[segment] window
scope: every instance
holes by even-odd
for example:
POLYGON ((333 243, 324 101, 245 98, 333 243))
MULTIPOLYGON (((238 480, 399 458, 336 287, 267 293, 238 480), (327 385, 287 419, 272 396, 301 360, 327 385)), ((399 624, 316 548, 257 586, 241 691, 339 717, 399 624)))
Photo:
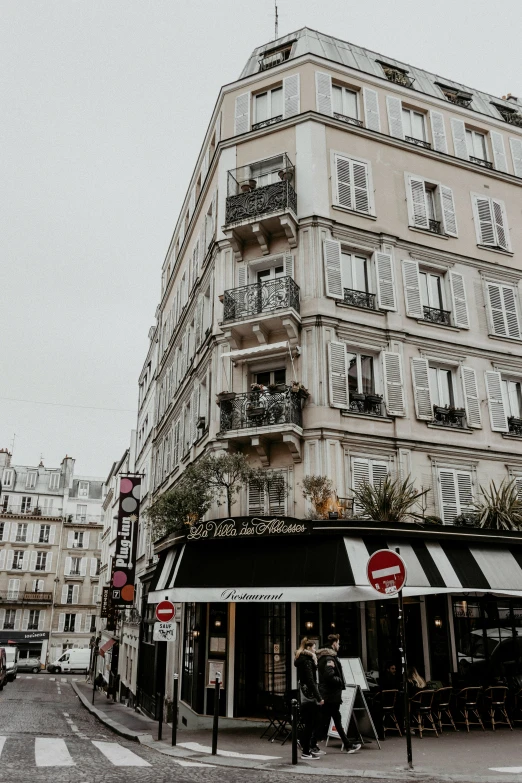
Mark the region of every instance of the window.
POLYGON ((485 134, 470 129, 466 129, 466 144, 469 157, 484 161, 488 160, 486 138, 485 134))
POLYGON ((254 127, 263 124, 267 124, 268 120, 283 119, 283 88, 280 86, 259 94, 254 97, 254 127))
POLYGON ((522 400, 521 383, 518 381, 502 379, 502 394, 505 406, 506 416, 518 419, 522 419, 522 400))
POLYGON ((76 521, 81 523, 85 523, 86 521, 87 509, 87 505, 77 504, 76 509, 76 521))
POLYGON ((402 107, 402 121, 404 134, 407 140, 412 139, 426 141, 426 122, 424 114, 407 108, 402 107))
POLYGON ((374 357, 356 353, 347 352, 348 368, 348 385, 350 397, 354 394, 375 394, 374 357))
MULTIPOLYGON (((353 457, 351 458, 351 487, 357 490, 366 484, 370 484, 376 487, 385 479, 389 472, 389 466, 388 462, 381 460, 353 457)), ((354 501, 354 513, 360 513, 364 510, 354 501)))
POLYGON ((461 365, 458 372, 451 367, 445 367, 421 357, 413 357, 411 361, 415 406, 417 418, 438 425, 459 428, 481 428, 480 402, 475 368, 461 365))
POLYGON ((1 505, 1 511, 5 513, 6 512, 8 511, 9 505, 9 497, 8 495, 4 495, 2 496, 1 505))
POLYGON ((78 497, 83 498, 87 498, 89 495, 89 482, 85 481, 79 481, 78 488, 78 497))
POLYGON ((342 259, 343 286, 349 289, 366 293, 369 291, 368 268, 368 259, 364 256, 342 252, 342 259))
POLYGON ((34 489, 36 486, 38 475, 37 471, 31 471, 27 473, 26 478, 26 488, 29 489, 34 489))
POLYGON ((23 550, 15 550, 13 556, 13 563, 12 568, 22 570, 23 568, 24 553, 23 550))
POLYGON ((372 189, 370 183, 369 165, 367 161, 353 159, 334 153, 333 158, 334 180, 334 203, 347 209, 369 215, 373 212, 372 195, 372 189))
POLYGON ((267 387, 273 384, 286 384, 286 369, 284 368, 274 370, 261 372, 253 374, 253 382, 267 387))
POLYGON ((100 575, 101 563, 101 559, 99 558, 97 558, 97 565, 95 575, 98 576, 100 575))
POLYGON ((458 234, 454 199, 452 189, 439 183, 426 180, 416 175, 406 175, 406 182, 409 226, 426 230, 436 234, 454 236, 458 234))
POLYGON ((248 515, 267 514, 285 515, 286 511, 287 483, 287 472, 283 470, 278 471, 267 471, 266 475, 267 477, 265 484, 257 482, 249 484, 248 489, 248 515))
POLYGON ((52 516, 53 512, 54 498, 43 497, 42 502, 42 512, 44 516, 52 516))
POLYGON ((96 631, 96 615, 91 615, 90 618, 90 625, 89 632, 91 633, 95 633, 96 631))
POLYGON ((39 537, 38 538, 38 543, 46 544, 50 543, 50 533, 51 529, 50 525, 40 525, 39 537))
POLYGON ((77 557, 73 557, 69 560, 71 560, 71 564, 69 574, 72 576, 80 576, 81 562, 81 558, 77 557))
POLYGON ((21 501, 21 513, 30 513, 31 510, 32 498, 31 496, 22 496, 21 501))
POLYGON ((455 405, 455 399, 453 389, 453 384, 452 371, 444 368, 429 366, 429 379, 431 396, 432 402, 434 406, 449 407, 455 405))
POLYGON ((35 568, 36 571, 45 571, 46 569, 47 553, 43 552, 37 552, 35 568))
POLYGON ((9 579, 8 585, 8 589, 7 600, 17 600, 19 596, 20 579, 9 579))
POLYGON ((441 514, 444 524, 452 524, 459 515, 468 512, 473 512, 473 490, 471 472, 455 469, 439 468, 438 473, 439 495, 441 514))
POLYGON ((16 542, 27 542, 28 523, 18 523, 16 533, 16 539, 15 537, 16 542))
POLYGON ((2 484, 4 488, 10 488, 14 487, 14 469, 4 469, 3 475, 2 484))
POLYGON ((83 531, 80 532, 76 531, 73 534, 72 548, 83 548, 84 546, 84 535, 83 531))
POLYGON ((29 618, 27 628, 29 630, 38 630, 39 626, 40 616, 40 610, 29 610, 29 618))
POLYGON ((515 288, 511 286, 492 282, 487 282, 487 296, 489 308, 490 324, 493 334, 503 337, 516 339, 520 339, 520 330, 517 303, 517 293, 515 288))
POLYGON ((272 68, 289 59, 292 47, 288 46, 284 48, 264 54, 259 61, 259 70, 262 71, 272 68))
POLYGON ((16 610, 12 609, 6 609, 5 614, 3 628, 5 630, 14 630, 15 624, 16 610))
POLYGON ((453 325, 460 328, 469 328, 469 318, 465 284, 463 275, 452 270, 445 275, 426 268, 419 268, 419 262, 413 259, 403 260, 403 277, 407 316, 438 325, 453 325), (444 309, 448 300, 451 301, 451 310, 444 309))
POLYGON ((464 92, 453 87, 438 83, 437 85, 441 90, 447 100, 464 108, 471 108, 471 105, 473 97, 471 93, 464 92))
POLYGON ((75 631, 76 619, 76 614, 65 614, 65 617, 63 631, 66 633, 75 631))
POLYGON ((56 472, 50 474, 49 481, 49 489, 51 490, 55 490, 59 489, 60 475, 60 473, 56 472))
POLYGON ((442 279, 441 275, 429 272, 419 271, 419 277, 421 296, 421 301, 424 306, 430 308, 443 309, 442 284, 442 279))
POLYGON ((358 119, 358 109, 357 92, 344 87, 333 85, 332 88, 332 100, 333 112, 347 118, 358 119))
POLYGON ((399 67, 378 61, 380 64, 387 79, 394 83, 411 88, 413 85, 413 79, 408 75, 408 71, 399 67))
POLYGON ((0 541, 4 540, 4 534, 6 531, 6 523, 2 521, 1 523, 0 521, 0 541))
POLYGON ((37 579, 33 580, 33 592, 36 593, 40 593, 44 591, 44 580, 42 579, 37 579))
POLYGON ((490 198, 480 195, 473 195, 473 204, 476 227, 477 239, 477 243, 481 245, 507 251, 511 250, 509 239, 509 232, 504 202, 497 199, 490 198))

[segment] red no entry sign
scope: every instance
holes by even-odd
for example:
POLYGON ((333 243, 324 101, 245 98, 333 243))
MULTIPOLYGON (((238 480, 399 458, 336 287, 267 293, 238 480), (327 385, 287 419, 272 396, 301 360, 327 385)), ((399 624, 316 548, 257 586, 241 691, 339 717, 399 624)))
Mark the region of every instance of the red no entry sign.
POLYGON ((376 591, 385 596, 392 596, 397 594, 402 588, 406 581, 406 566, 402 558, 395 552, 388 549, 376 551, 370 558, 367 565, 367 574, 369 582, 376 591))
POLYGON ((165 600, 160 602, 157 606, 155 611, 156 619, 160 622, 170 622, 174 618, 175 612, 175 608, 172 602, 165 600))

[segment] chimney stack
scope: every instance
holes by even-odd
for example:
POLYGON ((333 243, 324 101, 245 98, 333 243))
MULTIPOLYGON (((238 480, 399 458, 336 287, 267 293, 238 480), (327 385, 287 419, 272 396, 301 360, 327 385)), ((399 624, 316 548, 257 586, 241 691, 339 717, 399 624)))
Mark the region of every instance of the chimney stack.
POLYGON ((12 454, 6 449, 2 448, 0 451, 0 468, 10 467, 11 462, 11 458, 12 454))

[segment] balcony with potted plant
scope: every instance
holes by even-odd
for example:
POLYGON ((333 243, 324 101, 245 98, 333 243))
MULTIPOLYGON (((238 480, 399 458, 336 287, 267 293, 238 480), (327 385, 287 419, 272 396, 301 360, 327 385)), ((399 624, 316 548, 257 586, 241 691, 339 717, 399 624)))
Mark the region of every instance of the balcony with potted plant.
POLYGON ((349 397, 349 411, 352 413, 363 414, 380 417, 384 416, 383 396, 375 393, 354 392, 350 392, 349 397))
POLYGON ((452 406, 440 406, 434 405, 433 408, 434 414, 433 425, 462 429, 466 429, 466 416, 465 409, 452 406))

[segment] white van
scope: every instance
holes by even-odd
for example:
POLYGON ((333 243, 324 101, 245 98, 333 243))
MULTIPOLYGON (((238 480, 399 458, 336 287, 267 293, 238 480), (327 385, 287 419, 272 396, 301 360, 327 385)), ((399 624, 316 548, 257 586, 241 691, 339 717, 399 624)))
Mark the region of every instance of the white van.
POLYGON ((82 648, 80 649, 68 649, 57 659, 53 662, 48 664, 47 670, 52 673, 82 672, 86 673, 89 669, 91 660, 91 652, 90 648, 82 648))
POLYGON ((7 681, 12 682, 16 679, 17 675, 18 667, 19 649, 15 646, 5 646, 4 648, 6 655, 7 681))

